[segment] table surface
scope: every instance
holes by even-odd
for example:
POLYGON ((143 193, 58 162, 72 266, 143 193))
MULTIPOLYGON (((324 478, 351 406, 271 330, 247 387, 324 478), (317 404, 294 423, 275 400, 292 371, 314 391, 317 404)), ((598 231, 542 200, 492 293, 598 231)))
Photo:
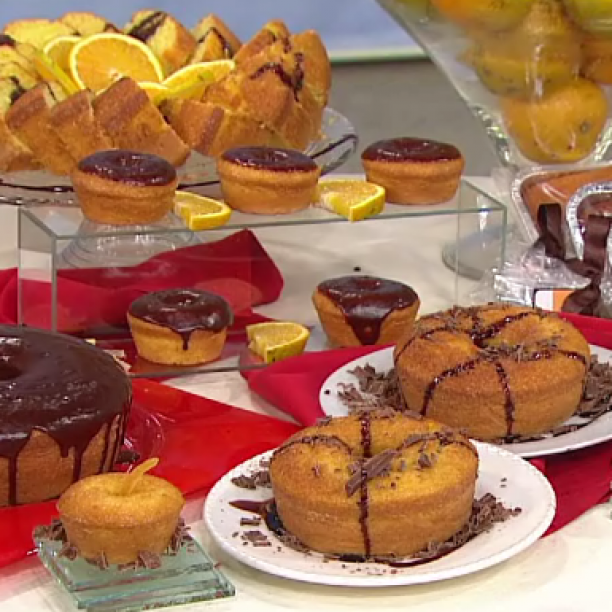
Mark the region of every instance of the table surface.
MULTIPOLYGON (((278 610, 311 610, 337 612, 363 606, 368 610, 426 612, 447 612, 468 609, 472 612, 582 612, 587 609, 601 610, 607 607, 602 603, 612 592, 612 582, 607 580, 608 569, 612 564, 612 523, 609 506, 597 507, 559 532, 538 542, 528 550, 500 565, 463 578, 422 586, 361 589, 319 586, 280 579, 246 567, 225 555, 210 540, 201 520, 202 501, 193 501, 186 508, 186 517, 195 535, 221 564, 221 568, 237 588, 236 597, 220 602, 195 604, 181 608, 204 610, 208 605, 221 612, 274 612, 278 610)), ((445 307, 453 300, 454 276, 440 263, 440 246, 455 237, 456 225, 452 217, 427 219, 414 224, 407 236, 405 224, 391 229, 387 223, 369 224, 367 234, 354 225, 351 230, 359 239, 346 243, 338 229, 332 238, 322 239, 317 228, 302 227, 297 235, 305 246, 317 239, 317 251, 327 254, 327 261, 318 261, 324 271, 331 272, 338 261, 333 255, 341 252, 343 261, 362 261, 365 252, 371 265, 382 262, 399 278, 405 278, 418 288, 425 312, 445 307), (398 238, 412 247, 394 253, 392 246, 398 238)), ((34 557, 0 571, 0 608, 2 612, 65 611, 73 609, 68 598, 34 557)), ((286 418, 274 408, 250 394, 242 378, 236 373, 210 373, 174 380, 169 383, 178 388, 256 412, 286 418)), ((270 234, 262 236, 266 247, 288 281, 281 303, 286 306, 270 305, 265 313, 280 317, 284 308, 307 308, 302 271, 304 262, 298 256, 286 257, 291 251, 285 242, 275 242, 270 234)), ((0 206, 0 226, 3 230, 0 268, 15 264, 15 245, 7 237, 16 235, 15 210, 0 206)), ((460 290, 469 292, 475 285, 464 282, 460 290)))

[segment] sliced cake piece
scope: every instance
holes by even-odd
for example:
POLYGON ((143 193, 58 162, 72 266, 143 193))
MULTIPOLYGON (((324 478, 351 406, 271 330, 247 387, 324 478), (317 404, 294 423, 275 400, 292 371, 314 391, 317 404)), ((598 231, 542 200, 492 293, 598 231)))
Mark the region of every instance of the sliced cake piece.
POLYGON ((97 14, 89 12, 72 11, 66 13, 58 20, 82 36, 88 36, 105 32, 121 32, 116 26, 97 14))
POLYGON ((52 128, 71 156, 78 162, 94 152, 113 148, 113 143, 111 139, 101 126, 95 116, 93 106, 94 95, 89 90, 82 90, 59 103, 51 110, 49 120, 52 128))
POLYGON ((192 33, 197 42, 197 46, 189 61, 191 63, 196 63, 224 59, 232 58, 241 46, 241 42, 239 39, 218 16, 211 14, 204 18, 193 28, 192 33))
POLYGON ((24 142, 41 164, 53 173, 61 175, 69 174, 76 162, 70 155, 50 125, 50 115, 52 108, 66 97, 63 90, 59 84, 52 82, 43 82, 25 93, 11 106, 6 115, 6 123, 11 130, 20 140, 24 142))
POLYGON ((160 155, 175 166, 183 165, 189 155, 190 150, 168 123, 143 89, 132 79, 124 78, 115 83, 94 100, 95 115, 101 127, 111 138, 115 147, 160 155))
POLYGON ((0 80, 0 172, 9 172, 26 170, 38 168, 39 166, 30 149, 14 135, 8 127, 4 118, 6 114, 11 107, 26 91, 19 83, 16 78, 5 78, 0 80))
POLYGON ((27 90, 33 88, 40 80, 36 74, 25 69, 17 63, 8 61, 10 62, 0 62, 0 78, 10 78, 14 77, 19 82, 21 86, 27 90))
POLYGON ((313 30, 309 30, 290 36, 289 42, 293 52, 300 53, 303 59, 304 81, 305 85, 309 88, 321 106, 325 107, 328 101, 329 91, 331 87, 331 64, 325 47, 318 33, 313 30))
POLYGON ((258 54, 264 48, 280 39, 285 39, 290 36, 290 32, 286 25, 280 20, 274 20, 267 23, 247 42, 239 49, 234 58, 237 63, 239 63, 254 55, 258 54))
POLYGON ((190 32, 179 22, 165 11, 141 10, 133 14, 130 23, 124 28, 124 32, 146 43, 161 61, 166 75, 170 74, 185 65, 193 53, 196 47, 196 41, 190 32))
POLYGON ((10 22, 5 26, 3 32, 19 42, 30 44, 38 49, 43 49, 48 42, 58 37, 72 35, 76 34, 75 30, 62 22, 45 19, 26 19, 10 22))
POLYGON ((204 155, 216 157, 222 154, 227 149, 237 146, 257 146, 261 145, 280 146, 288 146, 279 136, 256 120, 250 117, 234 113, 227 109, 215 104, 193 100, 175 99, 163 103, 162 110, 174 128, 184 141, 191 147, 204 155))
POLYGON ((33 59, 36 52, 34 47, 26 43, 19 43, 11 37, 5 34, 0 34, 0 63, 14 63, 30 73, 35 74, 36 70, 34 66, 33 59))

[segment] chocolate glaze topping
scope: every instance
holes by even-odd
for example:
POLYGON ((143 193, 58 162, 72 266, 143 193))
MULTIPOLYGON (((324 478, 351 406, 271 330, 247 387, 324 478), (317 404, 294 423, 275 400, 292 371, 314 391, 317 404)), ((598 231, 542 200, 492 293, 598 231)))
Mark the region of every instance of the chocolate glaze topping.
POLYGON ((261 146, 257 147, 238 147, 226 150, 222 156, 224 160, 241 166, 270 171, 283 172, 309 172, 317 169, 317 165, 310 157, 296 150, 261 146))
POLYGON ((0 34, 0 46, 5 46, 16 47, 16 41, 10 35, 4 34, 0 34))
POLYGON ((83 341, 46 331, 10 326, 0 326, 0 456, 9 461, 9 505, 15 505, 18 499, 17 482, 17 459, 35 429, 51 437, 59 447, 63 458, 74 452, 74 482, 80 477, 82 456, 92 439, 104 428, 106 444, 101 463, 101 470, 112 457, 111 464, 115 461, 123 435, 131 398, 131 385, 124 371, 111 356, 83 341), (119 425, 120 434, 110 449, 110 431, 114 424, 119 425))
POLYGON ((219 332, 233 323, 233 316, 229 305, 222 297, 208 292, 191 289, 175 289, 146 294, 137 299, 130 305, 129 314, 150 323, 167 327, 182 337, 184 350, 188 350, 191 334, 197 330, 219 332))
POLYGON ((408 137, 377 141, 366 148, 362 154, 362 159, 371 161, 400 162, 410 161, 417 162, 431 162, 457 160, 462 157, 460 151, 453 145, 425 139, 408 137))
POLYGON ((166 13, 162 11, 155 11, 141 22, 133 27, 128 33, 131 36, 145 42, 152 36, 153 36, 162 24, 166 17, 166 13))
POLYGON ((383 321, 391 312, 412 306, 418 298, 417 294, 408 286, 395 281, 366 276, 346 276, 325 281, 318 285, 317 290, 328 298, 341 309, 347 322, 351 327, 359 340, 364 345, 372 345, 378 341, 383 321))
POLYGON ((162 186, 169 185, 177 179, 176 169, 164 159, 155 155, 125 150, 107 150, 97 152, 81 160, 78 165, 78 169, 85 173, 109 180, 136 186, 162 186))

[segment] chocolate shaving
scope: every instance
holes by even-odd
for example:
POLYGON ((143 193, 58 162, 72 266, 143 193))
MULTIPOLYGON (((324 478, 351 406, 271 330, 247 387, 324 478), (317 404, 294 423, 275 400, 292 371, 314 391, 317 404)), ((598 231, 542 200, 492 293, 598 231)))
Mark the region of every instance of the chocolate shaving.
POLYGON ((240 526, 256 526, 256 527, 261 525, 261 518, 259 517, 253 517, 251 518, 241 518, 240 522, 240 526))
POLYGON ((138 555, 138 565, 146 569, 156 569, 161 567, 161 558, 159 554, 153 553, 149 551, 140 551, 138 555))
MULTIPOLYGON (((378 416, 382 410, 387 414, 397 412, 423 418, 406 408, 394 368, 385 374, 378 373, 370 364, 352 371, 357 379, 357 385, 341 385, 338 394, 347 407, 350 414, 361 414, 366 411, 378 416), (386 381, 383 392, 371 382, 378 382, 383 379, 386 381), (378 395, 371 392, 372 388, 378 391, 378 395)), ((551 436, 558 436, 581 429, 612 410, 612 366, 607 363, 599 363, 596 356, 592 356, 589 371, 587 375, 582 399, 573 416, 579 418, 574 422, 563 424, 542 435, 533 435, 527 436, 513 435, 491 441, 498 444, 521 443, 539 441, 551 436)), ((513 358, 520 361, 558 347, 558 338, 554 337, 549 339, 517 345, 486 346, 480 350, 492 361, 501 357, 513 358)), ((458 442, 450 429, 446 439, 439 437, 441 445, 458 442)))
POLYGON ((267 488, 271 487, 271 483, 270 479, 269 470, 267 469, 258 470, 248 475, 244 474, 231 479, 232 484, 240 488, 251 490, 256 490, 258 487, 267 488))
POLYGON ((131 465, 139 462, 141 456, 136 450, 124 448, 120 450, 116 463, 122 465, 127 464, 131 465))
POLYGON ((360 469, 356 470, 347 482, 345 488, 348 497, 352 497, 360 488, 364 481, 366 482, 383 475, 388 475, 393 461, 398 455, 400 451, 388 449, 368 459, 361 462, 360 469))

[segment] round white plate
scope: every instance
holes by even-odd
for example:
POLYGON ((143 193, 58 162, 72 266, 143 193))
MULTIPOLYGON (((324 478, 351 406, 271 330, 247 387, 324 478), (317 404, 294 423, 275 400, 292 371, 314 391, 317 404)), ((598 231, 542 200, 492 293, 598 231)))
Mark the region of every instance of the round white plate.
MULTIPOLYGON (((612 412, 608 412, 579 430, 535 441, 510 443, 499 445, 504 448, 524 458, 557 454, 571 451, 595 445, 603 442, 612 439, 612 412)), ((346 416, 348 412, 347 406, 342 402, 338 395, 339 384, 356 384, 356 378, 350 373, 358 366, 372 365, 378 372, 387 372, 393 368, 393 348, 389 347, 362 357, 344 365, 329 376, 321 387, 319 398, 323 412, 329 416, 346 416)), ((591 353, 597 356, 600 362, 612 362, 612 352, 604 348, 591 345, 591 353)), ((581 423, 581 418, 572 417, 566 424, 581 423)))
POLYGON ((476 491, 477 498, 490 492, 503 502, 506 507, 519 507, 523 510, 519 515, 495 526, 487 533, 481 534, 460 548, 441 558, 415 567, 392 569, 381 563, 346 563, 334 560, 324 561, 323 555, 316 553, 305 554, 286 547, 265 526, 240 528, 240 518, 252 516, 229 505, 231 501, 246 499, 262 501, 271 497, 271 489, 246 490, 236 487, 230 480, 235 477, 259 469, 260 459, 269 457, 271 452, 255 457, 229 472, 215 486, 207 497, 204 507, 204 519, 211 536, 225 552, 245 564, 262 571, 285 578, 327 585, 373 587, 420 584, 458 577, 490 567, 510 558, 526 549, 542 536, 553 520, 556 508, 556 500, 552 487, 540 472, 530 464, 517 456, 492 445, 477 443, 480 465, 476 491), (244 546, 241 538, 235 534, 246 529, 257 529, 267 535, 273 546, 267 547, 244 546))

